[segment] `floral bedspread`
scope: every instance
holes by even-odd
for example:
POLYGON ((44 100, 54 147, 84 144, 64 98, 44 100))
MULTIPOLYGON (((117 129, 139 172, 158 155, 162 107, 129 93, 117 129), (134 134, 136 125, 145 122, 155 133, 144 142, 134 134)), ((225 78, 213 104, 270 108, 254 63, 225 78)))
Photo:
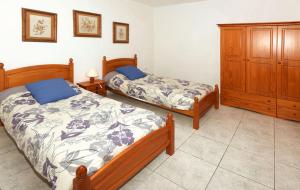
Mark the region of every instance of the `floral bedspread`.
POLYGON ((51 183, 52 189, 67 190, 72 189, 72 180, 75 176, 75 172, 78 166, 85 165, 88 169, 89 174, 91 174, 100 168, 107 162, 127 147, 154 130, 156 130, 165 124, 165 120, 154 113, 150 111, 138 108, 91 93, 82 89, 78 89, 79 94, 68 99, 44 105, 38 104, 29 92, 25 92, 11 95, 2 102, 0 107, 1 119, 4 124, 7 131, 15 141, 19 149, 23 152, 37 172, 51 183))
POLYGON ((140 79, 130 80, 125 76, 121 74, 117 74, 108 81, 107 84, 111 89, 119 90, 131 97, 140 100, 158 105, 163 105, 167 107, 172 108, 183 110, 189 110, 193 108, 194 98, 198 97, 200 101, 204 96, 208 94, 214 90, 212 86, 195 82, 192 82, 184 80, 174 79, 159 77, 149 74, 145 77, 140 79))

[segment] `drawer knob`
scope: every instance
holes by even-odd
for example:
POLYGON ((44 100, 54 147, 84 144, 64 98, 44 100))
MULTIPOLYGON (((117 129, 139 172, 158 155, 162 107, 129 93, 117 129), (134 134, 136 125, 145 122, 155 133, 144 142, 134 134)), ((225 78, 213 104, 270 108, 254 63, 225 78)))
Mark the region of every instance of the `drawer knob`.
POLYGON ((272 101, 270 100, 266 101, 269 103, 272 101))
POLYGON ((294 113, 292 114, 295 116, 298 114, 294 113))
POLYGON ((292 106, 295 108, 298 106, 294 105, 292 106))

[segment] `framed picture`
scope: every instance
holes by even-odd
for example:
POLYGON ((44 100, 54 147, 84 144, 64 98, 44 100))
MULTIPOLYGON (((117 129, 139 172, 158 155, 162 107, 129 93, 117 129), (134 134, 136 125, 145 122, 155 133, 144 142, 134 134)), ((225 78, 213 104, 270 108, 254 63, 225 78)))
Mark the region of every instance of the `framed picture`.
POLYGON ((113 22, 113 43, 129 43, 129 24, 116 22, 113 22))
POLYGON ((102 34, 102 23, 101 18, 102 20, 101 14, 92 13, 75 10, 73 10, 73 24, 74 36, 77 37, 96 37, 100 38, 102 34))
POLYGON ((22 11, 22 41, 41 42, 57 42, 57 14, 35 10, 27 9, 23 8, 22 11))

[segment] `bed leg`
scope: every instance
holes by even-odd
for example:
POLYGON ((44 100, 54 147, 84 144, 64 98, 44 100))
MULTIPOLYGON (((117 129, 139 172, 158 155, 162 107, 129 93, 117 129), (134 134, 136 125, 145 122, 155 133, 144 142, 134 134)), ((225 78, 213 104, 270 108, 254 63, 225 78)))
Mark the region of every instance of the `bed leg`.
POLYGON ((166 149, 166 153, 171 156, 173 155, 175 151, 175 147, 174 136, 175 135, 174 122, 173 116, 170 112, 167 116, 166 127, 168 128, 169 140, 169 144, 166 149))
POLYGON ((2 63, 0 63, 0 91, 3 91, 5 88, 5 73, 4 64, 2 63))
POLYGON ((193 124, 193 128, 196 130, 200 129, 199 128, 200 118, 200 103, 198 98, 196 96, 194 99, 194 106, 193 110, 194 109, 193 124))
POLYGON ((216 97, 215 102, 215 109, 219 109, 219 108, 220 94, 219 96, 220 92, 219 94, 219 88, 217 84, 215 86, 215 93, 216 97))
POLYGON ((91 190, 91 183, 90 178, 87 174, 87 168, 85 166, 81 166, 77 168, 76 172, 76 176, 73 180, 73 190, 91 190))

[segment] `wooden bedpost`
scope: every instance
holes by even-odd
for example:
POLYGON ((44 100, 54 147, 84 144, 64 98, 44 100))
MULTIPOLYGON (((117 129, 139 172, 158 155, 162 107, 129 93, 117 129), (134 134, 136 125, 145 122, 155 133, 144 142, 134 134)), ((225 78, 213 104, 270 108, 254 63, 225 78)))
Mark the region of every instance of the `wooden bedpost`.
POLYGON ((219 109, 219 103, 220 99, 219 88, 217 84, 215 86, 215 93, 216 97, 215 104, 215 109, 219 109))
POLYGON ((175 131, 174 127, 175 129, 174 123, 173 114, 169 113, 167 116, 166 125, 169 131, 169 138, 170 142, 167 148, 166 149, 166 153, 171 156, 174 154, 175 150, 175 140, 174 142, 175 135, 175 131))
POLYGON ((73 190, 91 190, 91 182, 90 178, 87 174, 87 168, 85 166, 81 166, 77 168, 76 173, 76 178, 73 179, 73 190))
POLYGON ((199 98, 195 97, 194 100, 194 106, 193 110, 194 108, 193 123, 193 128, 197 130, 199 129, 200 111, 200 105, 199 98))
POLYGON ((74 83, 74 65, 73 60, 71 57, 69 60, 69 78, 70 82, 74 83))
POLYGON ((2 63, 0 63, 0 91, 3 91, 5 88, 5 73, 4 64, 2 63))
POLYGON ((134 57, 135 66, 137 67, 137 54, 135 54, 134 57))
POLYGON ((103 56, 102 67, 102 77, 104 77, 107 73, 107 60, 106 56, 103 56))

